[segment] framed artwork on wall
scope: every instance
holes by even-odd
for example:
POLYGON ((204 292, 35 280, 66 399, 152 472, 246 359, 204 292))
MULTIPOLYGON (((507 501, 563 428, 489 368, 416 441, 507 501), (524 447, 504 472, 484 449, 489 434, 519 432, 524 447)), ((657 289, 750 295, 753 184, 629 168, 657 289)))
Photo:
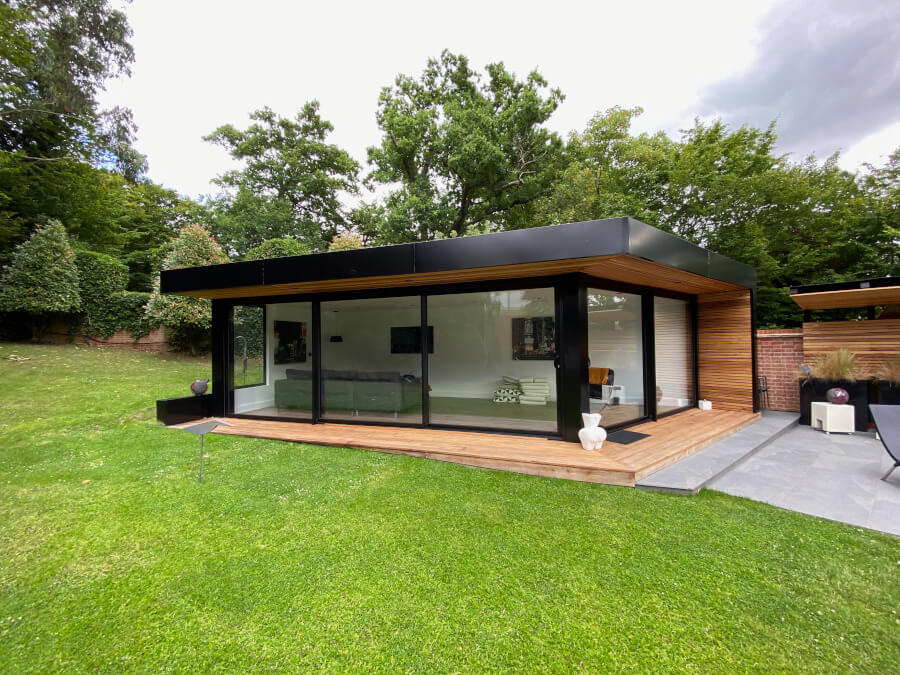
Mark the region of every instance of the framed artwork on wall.
POLYGON ((517 318, 512 318, 512 360, 552 360, 556 357, 554 317, 517 318))
POLYGON ((274 321, 274 339, 275 343, 274 364, 304 363, 307 359, 307 331, 306 322, 280 321, 274 321))

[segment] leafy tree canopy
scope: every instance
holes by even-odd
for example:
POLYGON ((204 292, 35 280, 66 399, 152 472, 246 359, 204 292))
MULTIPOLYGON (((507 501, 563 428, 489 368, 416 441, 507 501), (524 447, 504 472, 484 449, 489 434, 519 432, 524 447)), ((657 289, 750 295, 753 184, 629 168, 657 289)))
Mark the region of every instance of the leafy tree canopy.
POLYGON ((368 149, 369 163, 375 167, 367 179, 373 184, 395 185, 379 211, 367 210, 356 221, 375 230, 365 234, 383 244, 462 235, 472 226, 483 225, 503 230, 513 211, 546 193, 562 159, 562 140, 543 126, 564 98, 558 89, 550 89, 545 79, 535 71, 520 81, 500 63, 487 65, 485 77, 470 68, 467 58, 444 51, 439 60, 430 60, 419 79, 400 74, 393 85, 382 90, 376 119, 384 137, 379 145, 368 149))
POLYGON ((571 136, 567 151, 572 160, 548 196, 537 204, 531 213, 535 225, 630 215, 755 267, 759 275, 759 316, 761 325, 791 325, 799 322, 803 314, 788 297, 788 285, 897 273, 897 210, 885 206, 885 199, 898 180, 889 167, 860 176, 839 169, 836 155, 821 163, 810 157, 797 164, 773 153, 777 137, 772 124, 765 130, 745 126, 733 131, 718 120, 707 124, 698 121, 676 141, 662 134, 630 136, 631 122, 642 110, 614 108, 594 117, 585 132, 571 136))
POLYGON ((319 103, 312 100, 292 119, 282 118, 268 108, 257 110, 250 116, 254 123, 244 130, 228 125, 221 126, 204 139, 228 149, 233 158, 242 162, 244 168, 227 172, 215 181, 229 192, 220 209, 224 216, 219 225, 223 239, 235 255, 240 255, 269 239, 288 237, 299 239, 315 250, 324 250, 331 239, 347 221, 340 199, 343 193, 356 193, 358 165, 347 152, 326 141, 334 126, 319 115, 319 103))

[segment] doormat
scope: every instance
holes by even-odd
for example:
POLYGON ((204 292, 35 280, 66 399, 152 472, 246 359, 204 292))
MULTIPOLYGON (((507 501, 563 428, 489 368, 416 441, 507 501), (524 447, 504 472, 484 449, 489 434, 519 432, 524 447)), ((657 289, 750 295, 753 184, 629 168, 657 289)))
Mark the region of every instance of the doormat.
POLYGON ((627 430, 619 430, 608 435, 607 440, 619 444, 629 444, 648 437, 649 434, 640 433, 627 430))

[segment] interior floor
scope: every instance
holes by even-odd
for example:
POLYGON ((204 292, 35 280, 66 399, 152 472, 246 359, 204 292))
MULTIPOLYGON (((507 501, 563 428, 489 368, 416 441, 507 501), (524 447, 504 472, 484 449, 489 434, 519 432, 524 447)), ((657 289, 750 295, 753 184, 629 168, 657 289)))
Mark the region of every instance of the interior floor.
MULTIPOLYGON (((431 397, 431 424, 483 428, 492 428, 539 433, 555 433, 557 429, 557 415, 555 401, 544 405, 523 405, 515 403, 496 403, 490 399, 431 397)), ((323 417, 330 421, 371 422, 388 422, 415 425, 422 423, 421 411, 417 409, 399 413, 363 411, 325 411, 323 417)), ((643 413, 643 406, 639 404, 625 404, 603 407, 599 401, 591 400, 591 411, 602 414, 601 426, 613 426, 639 419, 643 413)), ((311 421, 312 411, 281 408, 270 406, 241 412, 242 415, 311 421)))

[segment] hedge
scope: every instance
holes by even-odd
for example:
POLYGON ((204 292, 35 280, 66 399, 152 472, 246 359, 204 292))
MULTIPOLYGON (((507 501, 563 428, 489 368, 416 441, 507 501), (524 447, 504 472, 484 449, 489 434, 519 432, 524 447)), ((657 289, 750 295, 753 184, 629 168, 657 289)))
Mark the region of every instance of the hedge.
POLYGON ((125 291, 128 280, 128 268, 113 257, 93 251, 79 250, 76 254, 76 262, 79 272, 79 283, 81 295, 81 309, 77 328, 82 332, 101 338, 107 338, 119 330, 129 330, 135 339, 147 334, 156 326, 156 322, 147 319, 144 308, 149 298, 149 293, 125 291))

